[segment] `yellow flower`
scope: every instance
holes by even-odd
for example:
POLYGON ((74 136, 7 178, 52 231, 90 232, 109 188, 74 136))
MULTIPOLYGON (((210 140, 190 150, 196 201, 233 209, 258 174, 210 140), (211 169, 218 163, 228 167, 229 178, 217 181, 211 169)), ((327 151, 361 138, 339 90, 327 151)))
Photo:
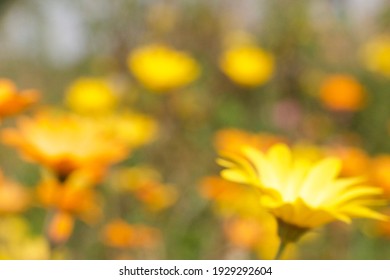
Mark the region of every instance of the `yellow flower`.
POLYGON ((128 111, 121 113, 115 114, 99 119, 99 121, 108 134, 129 146, 131 148, 138 148, 138 147, 149 143, 153 141, 156 137, 158 128, 157 123, 153 118, 147 115, 137 113, 128 111))
POLYGON ((114 108, 117 103, 117 97, 112 87, 108 81, 104 79, 100 78, 79 78, 71 84, 67 91, 66 96, 66 102, 69 107, 76 112, 81 113, 91 114, 98 113, 106 113, 110 111, 114 108))
POLYGON ((274 70, 274 59, 272 55, 259 47, 250 44, 246 45, 235 46, 226 50, 222 55, 220 59, 220 67, 225 74, 233 81, 242 86, 249 87, 255 87, 265 83, 272 77, 274 70))
POLYGON ((17 216, 5 216, 0 221, 0 259, 9 260, 16 259, 14 260, 48 259, 50 256, 50 246, 43 236, 32 236, 30 230, 27 220, 17 216))
POLYGON ((144 86, 153 91, 166 93, 172 90, 183 87, 197 79, 200 73, 200 69, 197 63, 190 55, 185 52, 175 50, 167 46, 158 44, 154 44, 138 48, 129 54, 128 63, 129 68, 134 75, 144 86))
POLYGON ((365 106, 366 94, 362 85, 353 77, 349 75, 331 75, 324 80, 322 84, 320 89, 320 93, 319 97, 324 106, 330 109, 338 111, 356 111, 361 109, 365 106))
POLYGON ((39 97, 38 91, 34 90, 28 90, 18 91, 15 85, 12 81, 5 79, 0 79, 0 118, 4 118, 4 117, 16 114, 20 112, 37 101, 39 97))
POLYGON ((372 210, 368 206, 382 202, 376 197, 382 193, 382 189, 364 184, 361 178, 338 178, 341 168, 341 161, 335 158, 325 158, 317 162, 311 162, 305 158, 293 157, 289 148, 283 144, 276 144, 265 153, 250 147, 242 147, 242 155, 232 154, 221 154, 226 159, 219 159, 218 163, 226 168, 221 174, 225 179, 251 185, 258 188, 261 192, 261 204, 283 223, 301 229, 308 229, 320 226, 335 220, 339 220, 349 223, 352 217, 361 217, 377 219, 385 219, 385 216, 372 210))
POLYGON ((386 77, 390 77, 390 36, 378 36, 363 46, 361 54, 362 54, 362 59, 368 69, 374 73, 378 73, 386 77))
POLYGON ((125 158, 128 154, 128 150, 122 142, 116 139, 106 135, 106 131, 102 129, 100 124, 95 121, 70 114, 58 114, 43 112, 32 118, 23 118, 19 120, 17 129, 7 129, 3 131, 2 136, 4 142, 17 148, 28 160, 39 163, 55 172, 60 177, 65 177, 75 170, 82 169, 96 170, 98 173, 103 171, 109 166, 125 158))

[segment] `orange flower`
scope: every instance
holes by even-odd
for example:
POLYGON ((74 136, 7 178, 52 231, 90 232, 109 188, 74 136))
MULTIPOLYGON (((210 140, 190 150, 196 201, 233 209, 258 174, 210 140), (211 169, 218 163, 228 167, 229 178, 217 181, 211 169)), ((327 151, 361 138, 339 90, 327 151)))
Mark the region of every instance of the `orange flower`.
POLYGON ((59 212, 54 215, 54 216, 49 225, 48 231, 47 233, 49 238, 51 242, 57 243, 61 243, 66 242, 69 238, 73 231, 74 223, 74 218, 70 214, 63 212, 59 212))
POLYGON ((205 177, 200 183, 200 192, 203 197, 213 200, 216 205, 216 211, 223 216, 230 216, 234 214, 240 214, 246 216, 252 216, 264 212, 264 209, 258 206, 259 194, 257 191, 246 186, 228 181, 227 181, 216 176, 214 177, 205 177))
POLYGON ((358 148, 350 147, 339 147, 337 148, 331 148, 328 152, 329 155, 338 157, 342 162, 342 166, 341 175, 346 176, 360 176, 367 173, 370 163, 370 159, 368 155, 362 150, 358 148))
POLYGON ((121 248, 150 248, 156 246, 160 238, 160 234, 158 230, 154 228, 142 225, 133 225, 126 222, 118 219, 113 221, 106 226, 103 233, 104 242, 107 246, 121 248))
POLYGON ((381 187, 384 191, 386 196, 390 198, 390 172, 389 174, 390 166, 390 156, 388 155, 382 155, 374 158, 371 162, 369 170, 370 180, 375 184, 381 187))
POLYGON ((65 182, 61 183, 54 178, 46 177, 37 187, 36 191, 37 197, 43 207, 54 209, 66 213, 79 216, 87 222, 94 222, 100 217, 101 211, 97 195, 95 191, 92 187, 93 181, 89 182, 85 181, 79 174, 73 173, 65 182))
POLYGON ((18 148, 24 157, 31 161, 39 163, 53 171, 60 177, 66 177, 72 172, 79 169, 89 169, 100 173, 110 165, 115 163, 125 158, 128 154, 128 150, 122 142, 106 134, 105 130, 101 128, 100 124, 93 120, 70 114, 56 114, 44 112, 39 114, 32 118, 23 118, 19 120, 18 129, 6 129, 2 134, 3 141, 7 144, 18 148))
POLYGON ((29 106, 37 101, 39 97, 38 91, 34 90, 28 90, 18 91, 15 85, 12 81, 5 79, 0 79, 0 118, 2 118, 16 114, 20 112, 29 106))
POLYGON ((321 86, 320 91, 320 95, 319 97, 324 106, 330 109, 338 111, 356 111, 362 109, 365 104, 366 95, 364 90, 361 84, 353 77, 349 75, 331 75, 324 80, 321 86))
POLYGON ((115 177, 118 181, 116 184, 122 190, 131 192, 139 201, 143 202, 147 209, 154 212, 160 211, 167 208, 176 202, 178 195, 175 187, 170 185, 161 183, 161 175, 157 170, 144 166, 138 166, 140 167, 129 168, 121 170, 117 173, 115 177))
POLYGON ((30 197, 27 191, 22 187, 16 183, 8 180, 3 176, 2 172, 0 172, 0 214, 9 213, 16 213, 24 211, 27 208, 30 201, 30 197))
POLYGON ((250 249, 256 246, 256 245, 261 239, 262 226, 258 221, 252 218, 247 218, 243 219, 233 219, 227 222, 224 227, 224 231, 230 242, 235 246, 250 249))
POLYGON ((285 142, 285 140, 280 137, 271 134, 265 133, 250 133, 242 130, 231 128, 233 129, 225 129, 218 131, 215 135, 214 140, 214 144, 217 150, 222 150, 232 152, 234 153, 240 150, 236 147, 240 147, 243 144, 257 148, 261 150, 266 150, 271 146, 276 143, 285 142))

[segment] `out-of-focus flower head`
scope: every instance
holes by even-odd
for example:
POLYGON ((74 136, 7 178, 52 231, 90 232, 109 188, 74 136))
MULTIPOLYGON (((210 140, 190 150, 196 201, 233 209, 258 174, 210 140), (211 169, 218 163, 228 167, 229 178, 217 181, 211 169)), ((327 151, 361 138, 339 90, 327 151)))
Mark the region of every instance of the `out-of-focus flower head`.
POLYGON ((157 135, 158 127, 156 120, 151 117, 147 115, 128 111, 120 113, 114 114, 99 119, 99 121, 108 134, 129 146, 131 148, 137 148, 143 145, 147 144, 151 142, 155 139, 157 135))
POLYGON ((31 118, 23 118, 19 119, 17 128, 10 128, 3 131, 2 136, 2 140, 7 144, 17 148, 24 157, 29 160, 40 164, 48 168, 54 172, 60 177, 66 177, 72 172, 79 169, 85 169, 94 170, 98 173, 100 173, 113 164, 125 158, 128 154, 128 148, 120 141, 108 135, 99 123, 95 120, 85 118, 71 114, 48 112, 43 111, 31 118))
POLYGON ((9 180, 4 177, 0 170, 0 214, 16 213, 24 211, 29 205, 30 199, 30 195, 28 191, 21 186, 15 182, 9 180))
POLYGON ((282 143, 287 141, 281 137, 267 133, 251 133, 239 129, 231 128, 229 129, 224 129, 220 130, 215 134, 214 139, 214 145, 217 150, 222 150, 232 152, 239 152, 241 145, 247 145, 262 150, 267 150, 271 146, 276 143, 282 143))
POLYGON ((94 188, 96 178, 91 174, 86 173, 84 170, 75 171, 63 182, 59 182, 57 178, 53 177, 50 173, 45 173, 42 182, 37 186, 36 191, 37 199, 40 205, 48 209, 53 215, 48 223, 47 235, 52 243, 62 243, 68 240, 73 231, 74 222, 75 218, 79 218, 90 224, 96 223, 100 218, 102 214, 102 204, 94 188))
POLYGON ((272 54, 257 46, 254 43, 242 42, 233 43, 229 46, 226 49, 221 55, 219 63, 221 70, 234 82, 245 87, 255 87, 266 83, 272 76, 274 72, 274 58, 272 54))
POLYGON ((332 147, 328 148, 326 152, 329 156, 333 156, 339 158, 342 162, 341 176, 360 176, 367 175, 368 170, 371 163, 370 158, 365 151, 359 148, 355 147, 343 146, 338 147, 332 147))
POLYGON ((256 190, 243 185, 228 181, 218 177, 206 177, 199 183, 199 191, 202 196, 215 202, 215 211, 220 215, 228 217, 234 215, 238 215, 250 217, 258 215, 265 212, 265 208, 259 207, 259 192, 256 190))
POLYGON ((118 248, 126 249, 130 248, 137 249, 137 248, 150 249, 158 245, 161 239, 161 235, 158 229, 151 227, 139 224, 130 224, 122 220, 118 219, 111 222, 105 226, 103 233, 103 242, 108 246, 118 248))
POLYGON ((74 227, 74 218, 71 214, 64 212, 56 212, 52 218, 48 227, 47 231, 47 235, 50 241, 51 242, 55 244, 63 243, 67 241, 71 235, 73 231, 74 227))
POLYGON ((19 91, 11 80, 5 79, 0 79, 0 118, 2 118, 13 115, 17 114, 36 102, 39 98, 39 92, 31 89, 19 91))
POLYGON ((384 190, 386 197, 390 198, 390 174, 389 170, 390 166, 390 155, 379 155, 372 159, 368 171, 370 180, 375 184, 379 186, 384 190))
POLYGON ((130 70, 137 79, 147 88, 153 91, 161 93, 168 93, 174 90, 185 86, 197 79, 200 73, 200 68, 197 62, 186 52, 176 50, 166 45, 160 44, 153 44, 140 47, 134 50, 129 54, 128 61, 128 65, 130 70))
POLYGON ((378 36, 367 42, 363 47, 361 51, 361 55, 363 62, 368 69, 373 72, 382 75, 386 77, 390 77, 390 36, 386 35, 381 35, 383 36, 378 36))
POLYGON ((30 234, 29 226, 26 220, 17 216, 2 217, 0 221, 0 259, 8 260, 37 259, 48 259, 50 256, 50 248, 44 237, 40 236, 34 236, 30 234))
POLYGON ((101 207, 99 206, 100 202, 94 188, 95 180, 93 177, 83 171, 74 171, 64 182, 60 182, 48 173, 44 174, 44 179, 37 185, 36 192, 38 201, 42 206, 56 211, 69 213, 75 216, 81 217, 84 221, 92 223, 98 220, 101 214, 101 207))
POLYGON ((341 111, 352 112, 360 110, 365 106, 366 96, 363 86, 352 76, 348 75, 338 74, 340 75, 331 75, 327 77, 324 80, 320 88, 319 97, 322 103, 326 108, 337 111, 341 111))
POLYGON ((280 224, 300 229, 304 232, 312 228, 320 226, 335 220, 339 220, 349 223, 352 217, 361 217, 384 220, 386 216, 370 209, 369 205, 378 204, 383 201, 377 197, 383 192, 380 188, 371 186, 364 183, 361 178, 338 178, 341 168, 341 161, 336 158, 325 158, 316 162, 311 162, 304 158, 293 157, 291 150, 284 144, 275 144, 266 153, 248 146, 243 146, 241 155, 220 151, 222 158, 217 162, 226 168, 221 174, 223 178, 236 182, 250 185, 257 188, 261 193, 260 205, 268 209, 278 220, 280 224))
MULTIPOLYGON (((255 251, 259 258, 264 259, 272 259, 275 255, 277 251, 279 243, 280 242, 277 233, 277 225, 275 219, 270 215, 264 214, 259 217, 237 217, 227 220, 224 225, 224 232, 231 245, 242 249, 255 251)), ((290 256, 284 256, 289 258, 290 256)))
POLYGON ((78 113, 87 114, 98 114, 110 112, 112 110, 113 110, 118 101, 118 97, 114 89, 112 84, 106 79, 100 78, 91 78, 83 77, 76 80, 71 84, 67 90, 66 95, 66 104, 74 111, 78 113))
POLYGON ((155 212, 163 210, 169 207, 175 203, 178 197, 178 194, 175 187, 168 184, 164 184, 160 181, 162 180, 161 175, 158 171, 152 168, 144 166, 137 167, 129 168, 118 171, 115 175, 117 181, 115 184, 119 189, 130 192, 140 201, 144 204, 149 211, 155 212))

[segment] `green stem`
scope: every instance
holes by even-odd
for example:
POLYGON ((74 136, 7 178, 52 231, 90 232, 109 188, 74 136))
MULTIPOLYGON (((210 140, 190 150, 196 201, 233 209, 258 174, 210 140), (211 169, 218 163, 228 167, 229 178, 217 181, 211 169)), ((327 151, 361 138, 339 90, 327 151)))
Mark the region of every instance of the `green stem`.
POLYGON ((288 244, 289 243, 284 240, 281 240, 276 256, 275 255, 275 260, 280 260, 288 244))

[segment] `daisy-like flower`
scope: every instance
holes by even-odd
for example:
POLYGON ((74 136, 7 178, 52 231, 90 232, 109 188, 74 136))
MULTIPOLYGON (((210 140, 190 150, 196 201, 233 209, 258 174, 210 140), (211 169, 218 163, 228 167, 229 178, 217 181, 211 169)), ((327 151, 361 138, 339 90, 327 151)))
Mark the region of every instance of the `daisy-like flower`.
POLYGON ((101 78, 92 78, 82 77, 73 82, 69 87, 67 91, 66 100, 67 105, 74 111, 80 113, 89 114, 93 114, 106 113, 111 111, 116 105, 118 101, 118 97, 117 97, 113 87, 108 80, 101 78))
POLYGON ((31 118, 23 118, 19 120, 17 129, 5 129, 2 134, 2 139, 5 143, 17 148, 26 159, 41 164, 54 172, 60 178, 65 178, 72 172, 76 170, 83 169, 93 170, 100 174, 109 166, 123 159, 127 156, 128 152, 127 146, 117 139, 107 134, 100 124, 93 120, 70 114, 58 114, 43 112, 31 118))
POLYGON ((266 83, 272 76, 274 72, 274 59, 272 55, 264 50, 254 45, 247 44, 243 45, 235 46, 226 50, 222 55, 220 59, 220 68, 231 80, 240 85, 246 87, 255 87, 266 83))
POLYGON ((278 220, 280 237, 285 243, 297 241, 299 237, 309 229, 315 228, 336 220, 350 223, 352 217, 369 218, 383 220, 386 216, 370 209, 369 207, 383 202, 377 197, 382 193, 382 189, 365 184, 361 178, 338 178, 341 168, 341 160, 329 157, 313 162, 303 157, 294 157, 286 144, 275 144, 266 153, 248 146, 243 146, 240 153, 221 153, 223 158, 218 160, 219 164, 226 168, 221 173, 222 177, 231 181, 247 184, 258 188, 261 194, 260 204, 270 211, 278 220))
POLYGON ((338 75, 332 75, 327 77, 323 82, 321 86, 320 91, 319 97, 323 105, 327 108, 335 111, 352 112, 360 110, 365 106, 366 97, 366 93, 362 85, 353 77, 349 75, 344 75, 340 74, 338 75))
POLYGON ((129 68, 136 78, 146 87, 151 90, 162 93, 166 93, 172 90, 183 87, 197 79, 200 73, 200 68, 196 61, 187 53, 173 49, 168 46, 160 44, 153 44, 138 48, 129 54, 128 61, 129 68))
POLYGON ((25 90, 19 91, 13 82, 7 79, 0 79, 0 118, 2 118, 16 114, 20 112, 37 101, 39 97, 38 91, 34 90, 25 90))

